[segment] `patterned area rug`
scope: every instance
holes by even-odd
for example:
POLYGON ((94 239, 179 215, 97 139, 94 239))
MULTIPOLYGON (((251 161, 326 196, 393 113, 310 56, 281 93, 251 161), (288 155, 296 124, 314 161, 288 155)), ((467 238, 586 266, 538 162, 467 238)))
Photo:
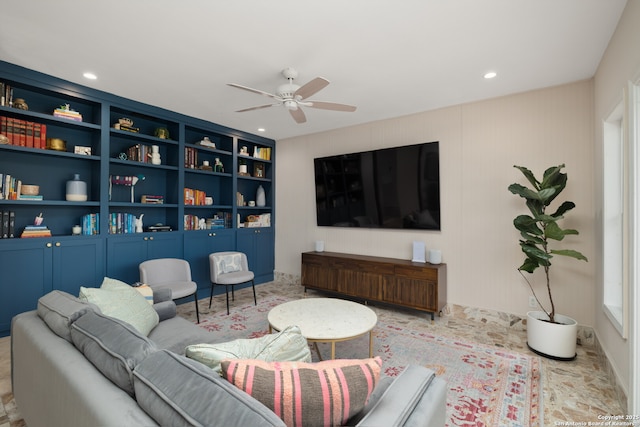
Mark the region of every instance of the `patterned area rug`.
MULTIPOLYGON (((536 357, 506 351, 502 349, 435 335, 406 326, 391 325, 379 320, 374 332, 374 355, 383 358, 383 374, 392 377, 397 376, 406 365, 415 364, 429 367, 446 380, 449 388, 447 398, 447 426, 481 427, 488 426, 542 426, 540 360, 536 357)), ((226 315, 226 311, 201 317, 200 327, 220 334, 220 341, 263 336, 268 333, 267 313, 270 309, 289 300, 282 297, 272 297, 262 298, 257 308, 253 303, 236 306, 230 316, 226 315)), ((368 335, 357 339, 336 343, 336 358, 364 358, 368 356, 368 335)), ((319 344, 319 353, 324 358, 328 358, 330 351, 329 344, 319 344)), ((315 360, 319 360, 317 353, 313 352, 315 360)))

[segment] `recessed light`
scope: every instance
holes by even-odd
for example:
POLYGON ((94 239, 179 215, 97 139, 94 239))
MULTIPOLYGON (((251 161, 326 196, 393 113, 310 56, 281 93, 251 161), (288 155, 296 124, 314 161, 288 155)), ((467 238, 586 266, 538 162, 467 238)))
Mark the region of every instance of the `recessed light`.
POLYGON ((85 72, 84 74, 83 72, 83 76, 88 79, 92 80, 96 80, 97 78, 97 76, 93 73, 89 72, 85 72))
POLYGON ((491 72, 487 72, 484 76, 485 79, 491 79, 496 77, 497 75, 497 73, 492 71, 491 72))
POLYGON ((258 132, 265 132, 265 128, 258 128, 258 130, 257 128, 258 132))

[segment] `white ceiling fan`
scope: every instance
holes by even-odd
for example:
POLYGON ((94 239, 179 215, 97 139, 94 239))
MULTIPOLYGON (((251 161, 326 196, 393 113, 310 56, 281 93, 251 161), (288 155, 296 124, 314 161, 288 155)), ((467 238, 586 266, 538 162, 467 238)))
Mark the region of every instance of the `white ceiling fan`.
POLYGON ((260 90, 233 83, 227 85, 269 97, 275 100, 275 103, 257 106, 239 110, 236 112, 243 112, 266 108, 274 106, 285 106, 295 121, 300 124, 306 122, 306 116, 300 107, 308 107, 327 110, 338 111, 352 112, 356 110, 355 106, 337 103, 306 100, 311 96, 315 94, 327 86, 331 82, 319 76, 302 86, 293 83, 293 80, 298 77, 298 72, 291 67, 283 69, 282 74, 288 81, 288 82, 279 86, 276 90, 276 95, 260 90))

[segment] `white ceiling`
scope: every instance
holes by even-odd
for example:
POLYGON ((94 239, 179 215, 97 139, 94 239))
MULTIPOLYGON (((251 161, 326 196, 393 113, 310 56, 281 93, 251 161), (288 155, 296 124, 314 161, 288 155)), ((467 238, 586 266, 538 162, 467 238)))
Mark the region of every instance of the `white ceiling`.
POLYGON ((99 1, 65 0, 3 0, 0 9, 0 59, 108 92, 252 133, 264 126, 264 136, 277 140, 307 134, 585 79, 593 76, 624 8, 627 0, 183 0, 121 0, 99 1), (299 71, 298 85, 320 75, 332 83, 309 99, 357 105, 355 113, 326 111, 306 108, 307 123, 297 125, 282 106, 241 113, 234 110, 269 103, 269 98, 230 87, 226 83, 237 83, 273 93, 284 80, 279 72, 290 65, 299 71), (99 78, 91 82, 82 77, 84 71, 93 71, 99 78), (485 81, 483 74, 494 69, 499 77, 485 81))

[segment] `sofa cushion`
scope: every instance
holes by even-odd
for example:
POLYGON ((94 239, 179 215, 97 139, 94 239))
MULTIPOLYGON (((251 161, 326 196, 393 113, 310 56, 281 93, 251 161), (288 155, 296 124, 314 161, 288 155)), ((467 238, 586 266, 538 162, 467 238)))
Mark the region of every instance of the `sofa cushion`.
POLYGON ((302 335, 299 326, 289 326, 279 333, 266 335, 262 337, 251 339, 239 339, 228 342, 216 344, 198 344, 186 346, 185 355, 206 365, 221 374, 221 368, 220 363, 225 359, 256 359, 266 361, 292 361, 311 362, 311 353, 306 339, 302 335))
POLYGON ((146 336, 159 323, 159 318, 158 314, 142 295, 129 285, 123 283, 113 279, 105 278, 101 288, 89 288, 81 287, 79 298, 84 301, 88 301, 97 305, 104 314, 119 319, 128 323, 135 327, 138 331, 146 336))
POLYGON ((68 341, 71 342, 71 336, 70 327, 73 322, 88 311, 100 311, 98 307, 92 304, 82 301, 74 296, 62 291, 54 290, 43 296, 38 301, 37 312, 40 317, 54 333, 68 341))
POLYGON ((289 426, 327 425, 344 425, 347 420, 364 408, 379 379, 382 361, 377 357, 372 359, 356 360, 341 359, 314 363, 290 362, 267 362, 255 360, 226 360, 222 362, 222 371, 225 378, 242 390, 251 395, 271 409, 289 426))
POLYGON ((274 413, 251 397, 222 379, 208 368, 198 362, 189 359, 166 350, 161 350, 146 358, 134 371, 134 382, 136 398, 140 407, 152 417, 161 426, 283 426, 282 421, 274 413))
POLYGON ((119 387, 133 396, 134 392, 132 372, 136 365, 146 358, 150 354, 157 351, 156 345, 127 323, 111 317, 93 312, 87 312, 73 323, 71 327, 71 336, 73 343, 96 368, 106 377, 119 387))

